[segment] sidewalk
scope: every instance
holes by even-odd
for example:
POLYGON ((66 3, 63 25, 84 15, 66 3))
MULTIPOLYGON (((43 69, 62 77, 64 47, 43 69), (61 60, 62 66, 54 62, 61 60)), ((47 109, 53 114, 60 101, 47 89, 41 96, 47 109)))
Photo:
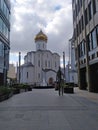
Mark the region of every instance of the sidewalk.
POLYGON ((98 103, 98 93, 89 92, 85 90, 81 90, 77 87, 78 88, 74 88, 75 92, 75 94, 79 96, 84 97, 94 102, 98 103))
POLYGON ((16 95, 9 99, 5 101, 0 103, 0 130, 98 130, 98 103, 97 101, 98 95, 94 93, 90 93, 86 91, 79 90, 78 88, 75 88, 75 93, 73 94, 64 94, 64 96, 59 96, 57 91, 53 89, 34 89, 30 92, 26 92, 19 94, 16 95))

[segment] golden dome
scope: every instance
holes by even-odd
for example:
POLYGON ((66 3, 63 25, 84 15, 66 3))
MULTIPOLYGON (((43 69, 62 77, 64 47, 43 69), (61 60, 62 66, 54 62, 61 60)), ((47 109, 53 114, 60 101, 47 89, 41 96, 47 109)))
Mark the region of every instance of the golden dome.
POLYGON ((41 40, 45 41, 46 43, 47 41, 47 37, 42 31, 41 29, 40 31, 35 37, 35 42, 41 40))

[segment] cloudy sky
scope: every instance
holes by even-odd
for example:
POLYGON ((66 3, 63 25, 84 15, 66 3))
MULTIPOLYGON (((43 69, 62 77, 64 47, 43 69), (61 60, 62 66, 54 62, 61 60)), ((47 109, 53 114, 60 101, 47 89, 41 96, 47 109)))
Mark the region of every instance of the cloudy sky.
POLYGON ((48 39, 47 48, 53 52, 58 52, 61 57, 62 60, 63 50, 65 53, 66 57, 66 61, 68 61, 68 42, 69 40, 72 36, 73 31, 72 12, 72 5, 71 1, 73 0, 11 0, 11 31, 10 35, 11 45, 10 63, 15 63, 15 65, 18 61, 18 52, 20 51, 22 54, 22 58, 29 51, 35 51, 36 48, 35 47, 34 38, 36 34, 40 31, 40 28, 48 37, 48 39))

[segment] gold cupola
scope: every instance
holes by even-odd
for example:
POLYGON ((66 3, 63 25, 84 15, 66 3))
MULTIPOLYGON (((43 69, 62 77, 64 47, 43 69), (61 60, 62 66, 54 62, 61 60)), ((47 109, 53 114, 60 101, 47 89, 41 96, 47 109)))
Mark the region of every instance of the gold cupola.
POLYGON ((39 41, 39 40, 47 42, 47 38, 48 39, 46 35, 42 32, 42 30, 40 30, 40 31, 35 37, 35 42, 39 41))

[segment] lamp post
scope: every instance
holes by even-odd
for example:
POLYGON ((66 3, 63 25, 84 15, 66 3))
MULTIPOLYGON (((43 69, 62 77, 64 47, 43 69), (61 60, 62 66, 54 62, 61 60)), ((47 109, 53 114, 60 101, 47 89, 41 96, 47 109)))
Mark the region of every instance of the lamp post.
POLYGON ((20 71, 21 59, 21 52, 19 52, 19 85, 20 83, 20 71))
POLYGON ((68 68, 68 79, 70 83, 70 60, 71 56, 70 58, 71 49, 70 51, 71 47, 70 49, 71 45, 71 38, 69 41, 69 55, 68 68))
POLYGON ((66 79, 65 74, 65 52, 63 52, 63 60, 64 72, 64 81, 66 79))

